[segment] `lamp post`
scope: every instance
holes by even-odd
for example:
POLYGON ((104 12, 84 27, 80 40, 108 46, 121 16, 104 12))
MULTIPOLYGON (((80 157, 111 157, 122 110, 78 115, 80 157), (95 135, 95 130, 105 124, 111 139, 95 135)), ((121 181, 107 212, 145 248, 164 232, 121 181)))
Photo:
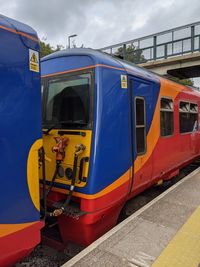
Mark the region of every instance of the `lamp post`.
POLYGON ((68 48, 70 48, 70 39, 77 36, 77 34, 73 34, 73 35, 68 36, 68 48))

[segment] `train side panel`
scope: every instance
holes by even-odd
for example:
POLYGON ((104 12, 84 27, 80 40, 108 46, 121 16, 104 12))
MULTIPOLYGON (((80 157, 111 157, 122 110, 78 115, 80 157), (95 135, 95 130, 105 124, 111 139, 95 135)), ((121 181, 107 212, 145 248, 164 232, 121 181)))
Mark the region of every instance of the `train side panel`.
POLYGON ((178 174, 180 169, 200 155, 200 136, 199 127, 198 130, 180 134, 179 109, 180 101, 188 101, 199 105, 199 93, 193 91, 189 88, 172 82, 165 79, 160 78, 160 88, 158 96, 156 100, 155 110, 150 124, 149 131, 147 131, 147 150, 142 159, 141 155, 137 155, 133 165, 135 166, 134 181, 130 198, 143 190, 148 186, 138 187, 137 181, 149 170, 149 166, 152 165, 152 173, 149 172, 149 185, 154 184, 160 180, 167 180, 178 174), (173 104, 173 133, 166 136, 161 136, 161 99, 171 99, 173 104))
POLYGON ((29 253, 40 241, 40 230, 43 224, 40 220, 39 193, 38 158, 38 149, 42 146, 41 135, 41 106, 39 53, 39 45, 37 35, 32 29, 25 25, 0 15, 0 34, 1 38, 0 47, 0 121, 1 125, 0 138, 1 149, 0 158, 0 164, 1 174, 0 179, 1 183, 0 192, 0 252, 0 266, 11 266, 29 253), (30 58, 34 53, 36 58, 31 60, 36 62, 34 66, 30 66, 30 58))
MULTIPOLYGON (((180 169, 199 156, 200 152, 200 133, 199 128, 185 133, 180 133, 180 109, 180 101, 187 101, 195 103, 199 106, 199 93, 191 90, 192 89, 174 83, 167 80, 161 79, 161 94, 159 98, 159 106, 161 102, 161 98, 166 97, 173 100, 174 106, 173 117, 174 115, 174 131, 172 135, 164 137, 160 136, 159 138, 153 154, 154 170, 153 177, 154 181, 159 179, 169 179, 178 174, 180 169)), ((157 129, 159 132, 160 124, 160 120, 157 129)))

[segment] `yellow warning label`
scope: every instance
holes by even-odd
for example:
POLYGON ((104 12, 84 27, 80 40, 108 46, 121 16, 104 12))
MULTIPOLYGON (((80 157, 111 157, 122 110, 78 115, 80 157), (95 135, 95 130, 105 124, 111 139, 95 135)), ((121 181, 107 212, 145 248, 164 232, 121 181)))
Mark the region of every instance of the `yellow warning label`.
POLYGON ((127 89, 127 75, 121 75, 121 88, 126 89, 127 89))
POLYGON ((35 72, 39 72, 39 53, 36 51, 29 49, 29 68, 30 70, 35 72))
POLYGON ((35 53, 33 53, 30 60, 31 62, 38 63, 38 61, 37 57, 35 53))

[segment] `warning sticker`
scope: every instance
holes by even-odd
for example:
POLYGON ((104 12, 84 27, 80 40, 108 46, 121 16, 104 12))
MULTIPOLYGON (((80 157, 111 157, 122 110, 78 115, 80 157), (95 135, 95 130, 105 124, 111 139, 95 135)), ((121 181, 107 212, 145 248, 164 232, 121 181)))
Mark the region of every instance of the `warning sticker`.
POLYGON ((39 72, 39 53, 36 51, 29 49, 29 68, 30 70, 35 72, 39 72))
POLYGON ((126 89, 127 89, 127 75, 121 75, 121 88, 126 89))

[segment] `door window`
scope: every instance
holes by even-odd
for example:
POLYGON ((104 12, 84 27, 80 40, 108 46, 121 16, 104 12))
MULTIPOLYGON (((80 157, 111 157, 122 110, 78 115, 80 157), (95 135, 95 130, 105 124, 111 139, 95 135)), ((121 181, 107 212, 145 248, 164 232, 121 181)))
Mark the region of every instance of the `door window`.
POLYGON ((146 151, 146 121, 145 106, 145 102, 144 98, 140 97, 136 97, 135 100, 135 113, 136 131, 136 145, 137 155, 141 155, 145 153, 146 151))

